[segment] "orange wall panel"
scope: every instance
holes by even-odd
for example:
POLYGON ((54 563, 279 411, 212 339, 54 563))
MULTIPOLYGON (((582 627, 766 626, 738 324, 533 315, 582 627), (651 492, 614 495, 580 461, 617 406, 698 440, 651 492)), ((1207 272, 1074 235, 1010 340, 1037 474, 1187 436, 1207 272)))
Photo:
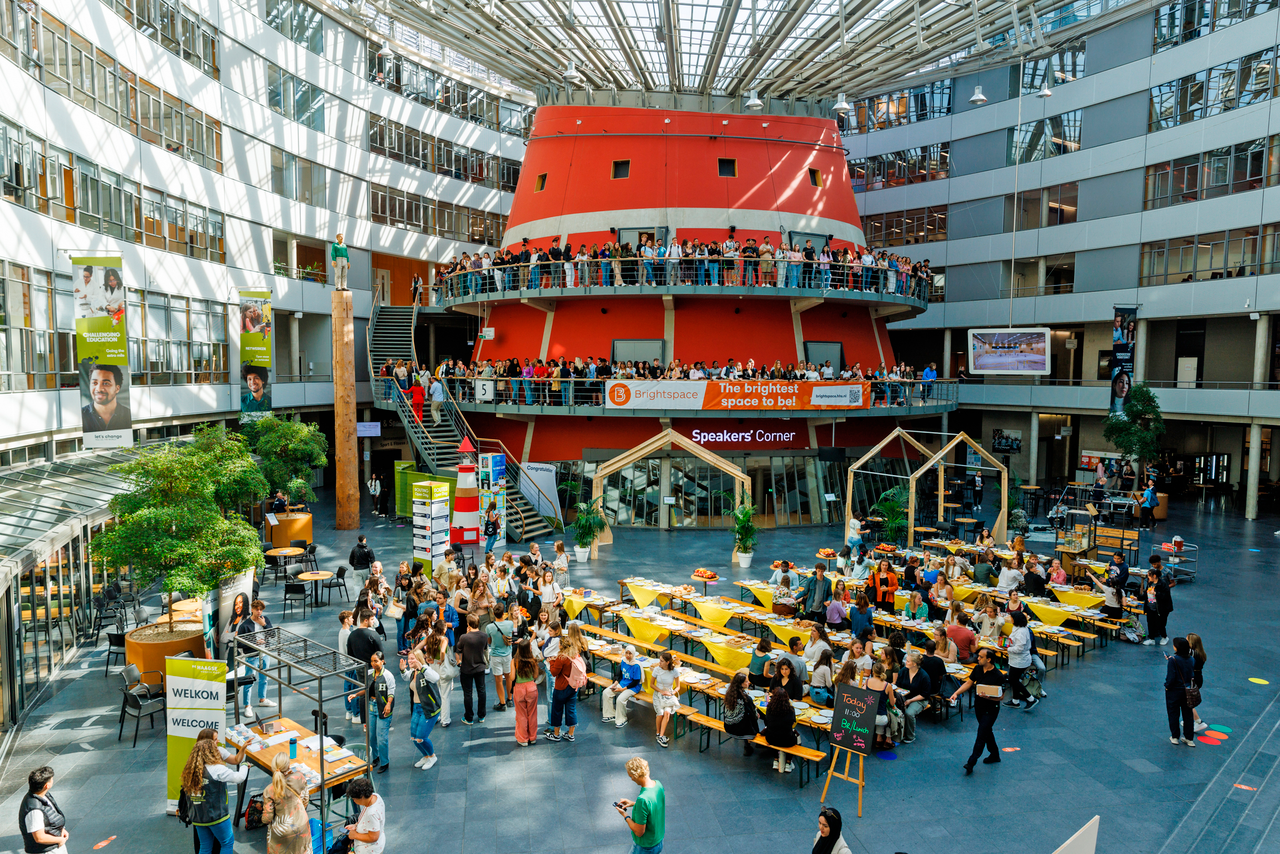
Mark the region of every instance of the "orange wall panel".
POLYGON ((495 338, 491 341, 477 340, 472 359, 537 358, 543 337, 546 313, 536 308, 517 303, 494 305, 486 319, 480 320, 481 326, 492 326, 495 331, 495 338))
POLYGON ((547 353, 548 358, 612 358, 612 344, 615 339, 663 339, 664 311, 661 298, 639 298, 571 299, 561 300, 557 304, 551 338, 547 353))

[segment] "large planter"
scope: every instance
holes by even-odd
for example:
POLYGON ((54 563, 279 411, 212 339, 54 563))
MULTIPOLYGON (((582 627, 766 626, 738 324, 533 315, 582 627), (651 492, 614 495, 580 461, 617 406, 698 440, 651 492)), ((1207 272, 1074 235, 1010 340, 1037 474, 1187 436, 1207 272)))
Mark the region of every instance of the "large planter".
POLYGON ((749 568, 751 564, 753 556, 753 553, 748 553, 738 552, 737 558, 740 568, 745 569, 749 568))
POLYGON ((588 561, 590 554, 590 547, 585 548, 574 545, 574 550, 576 561, 580 563, 584 563, 588 561))
POLYGON ((140 627, 127 632, 125 636, 125 658, 127 663, 135 665, 144 675, 143 680, 159 686, 160 680, 158 674, 148 674, 147 671, 158 671, 163 674, 166 668, 165 658, 176 656, 188 651, 197 658, 204 659, 206 654, 202 622, 192 621, 175 622, 175 638, 169 638, 167 621, 140 627), (156 628, 163 630, 159 634, 141 639, 134 636, 156 628))

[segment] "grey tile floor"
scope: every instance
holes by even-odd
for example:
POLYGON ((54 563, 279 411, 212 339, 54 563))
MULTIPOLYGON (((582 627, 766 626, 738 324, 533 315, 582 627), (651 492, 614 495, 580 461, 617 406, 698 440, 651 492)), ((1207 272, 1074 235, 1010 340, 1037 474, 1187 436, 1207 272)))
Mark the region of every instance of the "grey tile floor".
MULTIPOLYGON (((981 766, 967 779, 959 768, 973 741, 974 719, 922 723, 916 743, 898 748, 896 761, 869 757, 863 819, 856 819, 856 787, 834 780, 828 801, 845 815, 845 836, 854 854, 949 850, 1051 852, 1094 815, 1102 815, 1098 851, 1180 854, 1233 838, 1230 850, 1261 851, 1275 838, 1244 846, 1247 835, 1229 833, 1239 821, 1266 822, 1239 800, 1274 794, 1255 776, 1256 796, 1229 785, 1236 774, 1275 760, 1275 739, 1245 736, 1260 718, 1270 722, 1280 683, 1280 656, 1268 651, 1280 625, 1276 578, 1278 519, 1249 522, 1211 508, 1175 504, 1160 540, 1178 533, 1202 547, 1200 580, 1175 589, 1171 633, 1200 632, 1210 653, 1202 717, 1232 727, 1234 736, 1220 747, 1177 748, 1168 743, 1161 685, 1166 649, 1113 644, 1047 677, 1048 699, 1032 713, 1002 713, 995 732, 1002 747, 1016 747, 998 767, 981 766), (1254 676, 1270 680, 1266 687, 1247 681, 1254 676)), ((628 851, 630 837, 609 803, 633 792, 622 766, 630 755, 646 756, 668 793, 668 852, 717 852, 742 845, 753 851, 807 852, 815 832, 820 784, 797 791, 795 776, 773 773, 766 757, 744 758, 732 743, 699 755, 694 738, 681 739, 665 751, 654 743, 651 711, 634 707, 631 725, 621 730, 599 723, 594 702, 585 703, 577 741, 522 749, 513 742, 513 712, 489 712, 484 726, 462 727, 459 692, 454 692, 454 726, 432 733, 441 761, 428 772, 413 769, 407 717, 396 720, 391 770, 376 781, 388 804, 388 852, 428 850, 435 854, 628 851)), ((28 769, 46 763, 57 769, 56 793, 69 814, 73 852, 115 836, 103 850, 134 853, 186 851, 190 833, 164 814, 165 743, 163 728, 143 729, 136 750, 116 739, 117 677, 104 678, 102 648, 83 651, 12 738, 0 775, 0 851, 22 849, 16 826, 18 800, 28 769)), ((613 590, 616 579, 636 572, 669 581, 685 580, 695 566, 713 566, 727 579, 761 574, 727 567, 730 544, 724 532, 619 531, 597 561, 572 567, 574 584, 613 590)), ((818 547, 838 545, 835 528, 765 531, 757 559, 808 559, 818 547)), ((393 565, 409 551, 409 530, 365 514, 363 531, 381 559, 393 565)), ((322 567, 344 562, 356 532, 336 532, 322 521, 333 515, 322 503, 317 509, 316 536, 322 567)), ((278 622, 329 644, 336 642, 337 607, 278 622)), ((237 830, 237 850, 265 852, 265 834, 237 830)), ((273 620, 279 615, 281 588, 269 586, 262 591, 273 620)), ((255 772, 250 779, 260 789, 267 777, 255 772)))

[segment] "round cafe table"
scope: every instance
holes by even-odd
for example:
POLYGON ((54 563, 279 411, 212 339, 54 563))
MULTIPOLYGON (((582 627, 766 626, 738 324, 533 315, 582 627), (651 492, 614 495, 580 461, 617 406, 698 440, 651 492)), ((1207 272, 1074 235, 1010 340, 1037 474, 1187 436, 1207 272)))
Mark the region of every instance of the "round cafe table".
MULTIPOLYGON (((270 549, 264 552, 264 554, 279 558, 291 559, 305 554, 305 549, 297 547, 282 547, 270 549)), ((286 560, 285 562, 286 566, 290 562, 286 560)))
POLYGON ((173 604, 171 609, 175 615, 200 614, 202 607, 202 599, 195 598, 181 600, 173 604))
POLYGON ((319 597, 319 582, 326 580, 333 577, 333 573, 326 571, 311 571, 300 573, 296 578, 301 581, 308 581, 312 582, 313 592, 313 607, 322 607, 323 605, 319 597))

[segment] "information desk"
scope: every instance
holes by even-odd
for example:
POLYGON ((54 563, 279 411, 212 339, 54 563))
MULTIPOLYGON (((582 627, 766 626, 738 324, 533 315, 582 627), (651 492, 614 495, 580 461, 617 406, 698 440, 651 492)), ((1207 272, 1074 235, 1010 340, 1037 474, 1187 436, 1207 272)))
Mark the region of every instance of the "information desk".
POLYGON ((290 546, 293 540, 302 540, 309 544, 312 542, 312 517, 310 513, 292 512, 276 514, 277 524, 273 526, 268 523, 270 541, 275 548, 290 546))
MULTIPOLYGON (((368 763, 345 750, 328 747, 323 766, 323 783, 310 786, 308 790, 309 795, 349 781, 366 773, 369 767, 368 763), (339 758, 329 758, 336 754, 339 758)), ((302 742, 315 737, 315 733, 288 718, 281 717, 271 721, 274 728, 282 732, 294 731, 299 742, 296 755, 290 764, 310 770, 308 778, 318 782, 322 777, 321 751, 304 747, 302 742)), ((274 757, 281 752, 288 756, 290 746, 287 738, 277 744, 247 751, 245 759, 271 777, 274 757)), ((244 810, 244 802, 248 779, 238 787, 237 805, 233 822, 237 827, 244 810)), ((235 728, 227 732, 227 745, 235 750, 241 745, 235 740, 235 728)), ((255 737, 264 741, 274 737, 262 734, 262 724, 250 728, 255 737)), ((321 799, 322 822, 327 812, 327 802, 321 799)))

